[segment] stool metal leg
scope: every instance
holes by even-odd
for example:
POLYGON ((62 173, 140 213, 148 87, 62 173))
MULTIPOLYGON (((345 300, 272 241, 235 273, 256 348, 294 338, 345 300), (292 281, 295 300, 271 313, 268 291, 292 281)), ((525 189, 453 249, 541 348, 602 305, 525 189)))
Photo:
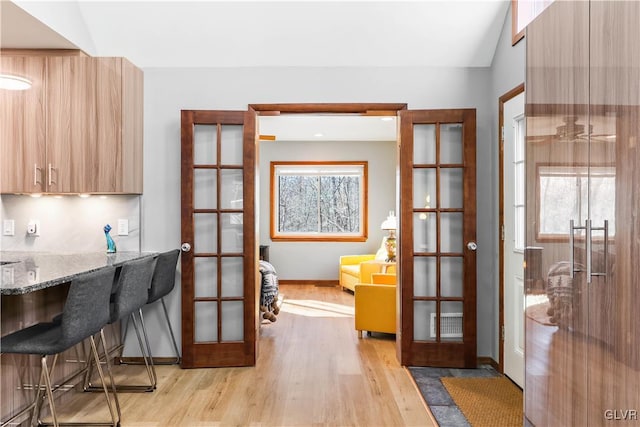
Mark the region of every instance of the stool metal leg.
MULTIPOLYGON (((145 348, 136 317, 135 318, 135 312, 129 315, 133 322, 134 328, 143 357, 148 376, 149 376, 149 385, 138 385, 116 384, 115 386, 117 391, 144 392, 151 392, 156 388, 155 373, 149 363, 150 356, 147 353, 147 349, 145 348)), ((91 392, 101 391, 100 387, 91 384, 92 370, 88 369, 85 379, 84 387, 84 391, 91 392)), ((106 346, 106 342, 102 345, 105 349, 105 356, 107 359, 112 351, 107 351, 106 346)))
MULTIPOLYGON (((180 352, 170 320, 167 308, 163 297, 160 299, 163 309, 164 316, 168 327, 174 349, 175 355, 175 359, 168 361, 160 361, 152 360, 154 365, 180 365, 181 359, 180 352)), ((121 359, 120 362, 121 364, 134 365, 141 365, 145 362, 135 361, 126 361, 126 362, 121 359)), ((125 331, 124 335, 126 335, 128 328, 128 321, 125 326, 125 331)), ((149 348, 149 354, 151 354, 150 346, 149 348)), ((146 329, 143 325, 143 328, 146 332, 146 329)))
MULTIPOLYGON (((144 339, 146 346, 146 351, 153 378, 153 381, 152 381, 154 389, 157 388, 157 375, 156 373, 150 345, 146 329, 144 322, 143 311, 142 313, 142 308, 138 309, 144 339)), ((143 355, 144 357, 144 350, 143 355)))
POLYGON ((180 364, 181 358, 180 353, 175 337, 166 306, 164 298, 161 298, 161 302, 163 309, 168 328, 169 328, 170 334, 174 348, 176 356, 175 362, 167 363, 168 364, 180 364))

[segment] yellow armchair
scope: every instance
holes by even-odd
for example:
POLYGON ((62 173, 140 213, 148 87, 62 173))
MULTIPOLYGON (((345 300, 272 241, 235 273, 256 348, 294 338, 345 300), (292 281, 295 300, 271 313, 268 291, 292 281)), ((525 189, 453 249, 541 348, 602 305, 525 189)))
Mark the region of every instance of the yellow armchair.
POLYGON ((354 288, 357 283, 371 283, 371 274, 380 271, 380 265, 375 262, 375 254, 368 254, 364 255, 346 255, 340 257, 339 274, 339 283, 343 290, 348 289, 354 291, 354 288))
POLYGON ((396 275, 393 273, 372 273, 372 284, 356 284, 354 293, 355 305, 355 328, 358 332, 358 337, 362 339, 362 331, 391 333, 396 334, 396 275))

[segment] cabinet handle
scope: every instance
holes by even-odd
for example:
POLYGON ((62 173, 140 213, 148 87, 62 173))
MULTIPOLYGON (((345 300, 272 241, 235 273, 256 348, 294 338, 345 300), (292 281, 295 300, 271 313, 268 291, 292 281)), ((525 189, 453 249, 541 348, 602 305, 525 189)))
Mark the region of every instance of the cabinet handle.
POLYGON ((591 283, 591 277, 604 277, 607 275, 608 263, 608 220, 604 220, 603 227, 590 227, 588 237, 589 250, 588 255, 588 272, 589 276, 588 279, 588 283, 591 283), (591 265, 591 232, 595 230, 604 232, 604 272, 592 272, 591 265))
POLYGON ((34 163, 33 176, 34 177, 33 184, 35 186, 37 186, 38 182, 37 179, 37 175, 39 168, 38 168, 36 163, 34 163))
MULTIPOLYGON (((574 236, 575 230, 587 230, 587 221, 584 226, 575 226, 574 220, 570 220, 569 240, 570 258, 570 277, 573 279, 576 273, 584 271, 582 268, 575 269, 574 247, 575 240, 574 236)), ((587 253, 587 257, 591 256, 590 255, 590 251, 588 249, 587 253)), ((589 260, 588 258, 587 263, 589 267, 589 260)))
POLYGON ((48 165, 48 185, 49 187, 52 186, 52 172, 53 170, 52 165, 50 162, 48 165))

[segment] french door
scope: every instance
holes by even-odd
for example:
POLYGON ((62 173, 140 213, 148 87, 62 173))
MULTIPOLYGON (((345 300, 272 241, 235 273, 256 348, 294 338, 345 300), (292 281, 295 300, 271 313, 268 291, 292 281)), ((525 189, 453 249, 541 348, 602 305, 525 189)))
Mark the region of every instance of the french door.
POLYGON ((474 109, 456 110, 412 110, 400 111, 400 237, 400 299, 401 309, 400 352, 402 365, 420 366, 475 367, 477 363, 476 324, 476 179, 475 156, 476 126, 474 109))
POLYGON ((182 368, 235 366, 250 366, 255 364, 257 323, 257 259, 255 239, 255 115, 245 111, 204 111, 184 110, 181 115, 181 166, 182 280, 182 368))

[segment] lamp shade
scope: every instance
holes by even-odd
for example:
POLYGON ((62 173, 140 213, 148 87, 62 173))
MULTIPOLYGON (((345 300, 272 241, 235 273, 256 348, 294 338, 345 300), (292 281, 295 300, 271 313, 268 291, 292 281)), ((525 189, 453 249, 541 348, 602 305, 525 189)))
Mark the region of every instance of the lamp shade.
POLYGON ((384 230, 396 230, 397 228, 397 220, 395 215, 393 211, 390 211, 389 215, 386 219, 381 225, 381 229, 384 230))

